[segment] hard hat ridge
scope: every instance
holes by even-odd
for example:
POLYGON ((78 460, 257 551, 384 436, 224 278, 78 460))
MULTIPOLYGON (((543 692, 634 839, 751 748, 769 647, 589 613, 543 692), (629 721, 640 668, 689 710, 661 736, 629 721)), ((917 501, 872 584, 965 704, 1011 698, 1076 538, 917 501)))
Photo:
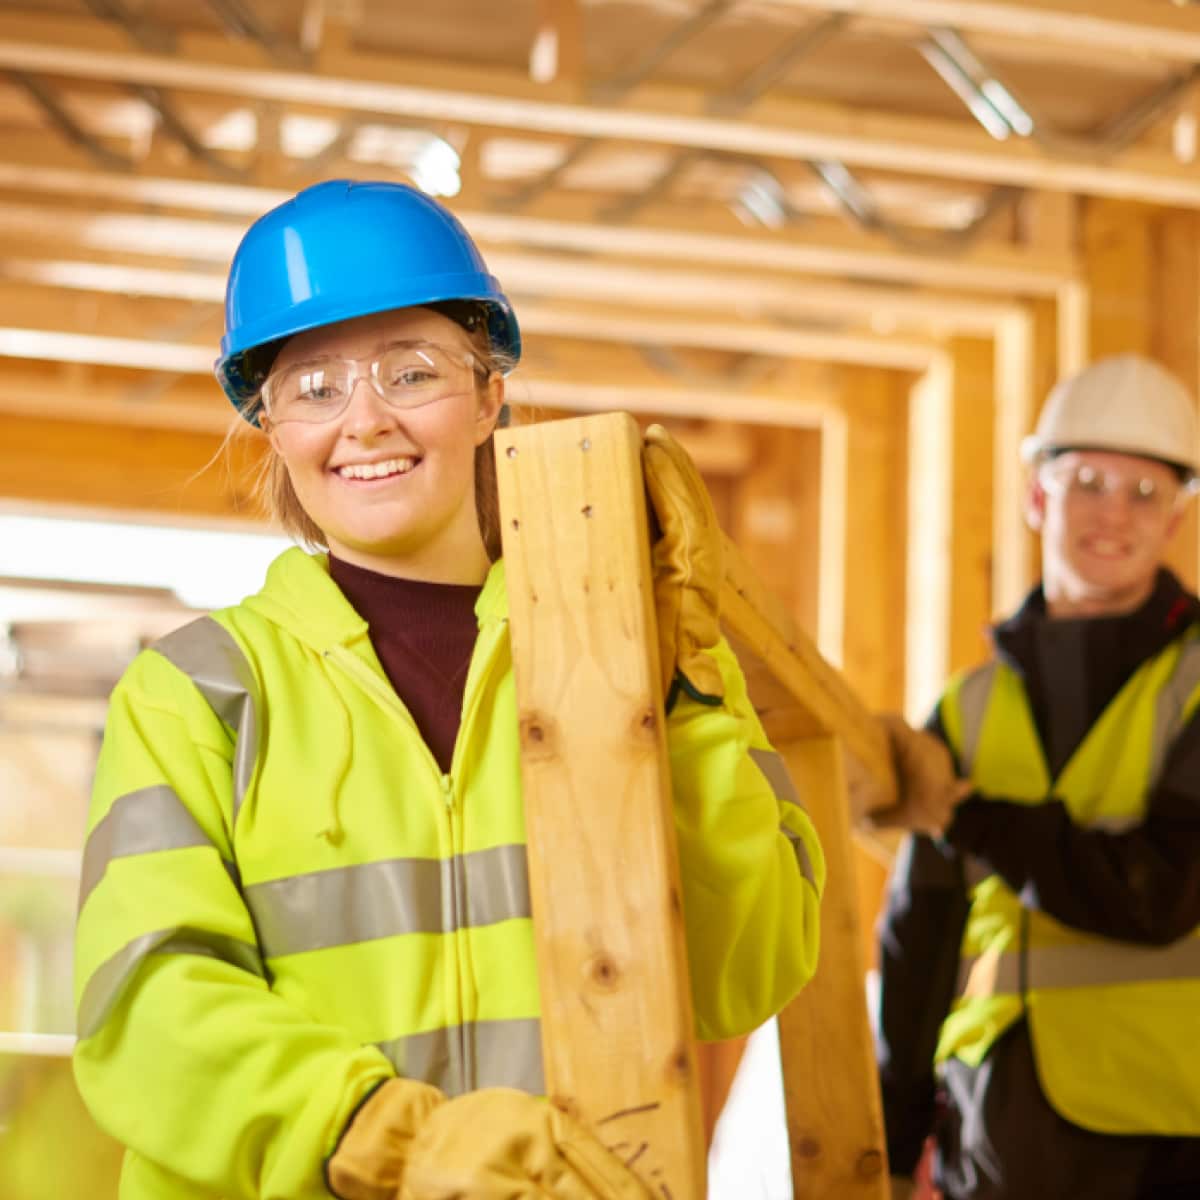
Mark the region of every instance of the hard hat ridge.
POLYGON ((1101 359, 1055 386, 1044 404, 1034 433, 1022 440, 1021 456, 1026 463, 1053 452, 1074 449, 1106 450, 1161 460, 1193 475, 1200 471, 1200 450, 1194 401, 1182 383, 1158 363, 1133 353, 1101 359))
POLYGON ((329 180, 309 187, 260 217, 245 234, 233 258, 226 289, 225 332, 214 371, 229 400, 243 413, 253 409, 263 382, 285 340, 296 334, 358 316, 452 300, 473 300, 485 308, 491 344, 513 364, 520 358, 521 334, 510 304, 464 227, 445 207, 412 187, 400 183, 329 180))

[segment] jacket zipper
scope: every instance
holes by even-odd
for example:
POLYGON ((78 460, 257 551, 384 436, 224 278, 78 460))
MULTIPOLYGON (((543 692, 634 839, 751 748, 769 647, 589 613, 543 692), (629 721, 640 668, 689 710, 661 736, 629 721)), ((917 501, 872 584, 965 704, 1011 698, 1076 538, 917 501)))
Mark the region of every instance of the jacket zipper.
MULTIPOLYGON (((388 711, 399 717, 417 735, 428 762, 438 778, 445 811, 446 829, 451 852, 447 863, 455 929, 462 929, 464 884, 461 862, 463 829, 454 797, 454 782, 472 721, 481 701, 480 679, 490 671, 501 640, 502 622, 486 628, 487 643, 478 646, 469 668, 465 701, 459 730, 455 740, 450 772, 443 772, 420 733, 411 714, 394 690, 354 653, 344 646, 335 646, 325 651, 325 656, 338 665, 388 711)), ((452 933, 448 938, 453 947, 458 1034, 458 1060, 462 1077, 457 1081, 460 1091, 472 1090, 476 1085, 477 1067, 472 1044, 465 1031, 466 1007, 464 989, 468 976, 473 979, 474 973, 464 958, 465 940, 452 933)))

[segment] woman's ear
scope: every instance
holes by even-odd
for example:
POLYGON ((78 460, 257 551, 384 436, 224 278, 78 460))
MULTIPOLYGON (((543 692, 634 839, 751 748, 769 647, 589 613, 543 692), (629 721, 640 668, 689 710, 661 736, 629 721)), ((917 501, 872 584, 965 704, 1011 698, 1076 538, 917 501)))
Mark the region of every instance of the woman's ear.
POLYGON ((482 445, 494 432, 504 403, 505 391, 505 380, 499 372, 493 372, 479 391, 479 405, 476 421, 476 445, 482 445))

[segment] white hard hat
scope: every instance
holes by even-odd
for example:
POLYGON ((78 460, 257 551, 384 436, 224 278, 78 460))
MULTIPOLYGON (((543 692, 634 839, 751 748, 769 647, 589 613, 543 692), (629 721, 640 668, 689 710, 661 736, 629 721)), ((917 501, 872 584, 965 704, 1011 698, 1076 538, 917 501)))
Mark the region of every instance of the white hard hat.
POLYGON ((1127 354, 1101 360, 1059 383, 1051 392, 1041 412, 1035 432, 1021 442, 1021 458, 1028 463, 1049 451, 1071 449, 1109 450, 1162 460, 1194 472, 1200 471, 1195 405, 1186 388, 1163 367, 1139 355, 1127 354))

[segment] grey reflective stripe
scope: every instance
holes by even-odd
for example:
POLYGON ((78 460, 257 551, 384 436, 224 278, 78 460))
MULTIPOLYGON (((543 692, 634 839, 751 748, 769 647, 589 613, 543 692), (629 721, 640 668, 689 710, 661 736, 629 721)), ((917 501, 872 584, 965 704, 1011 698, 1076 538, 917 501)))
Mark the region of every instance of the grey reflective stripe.
POLYGON ((802 875, 811 884, 816 888, 816 879, 808 849, 802 838, 785 826, 781 826, 782 831, 791 844, 802 875))
POLYGON ((998 668, 994 661, 982 667, 968 675, 961 684, 958 695, 958 705, 961 716, 962 745, 958 749, 960 771, 963 776, 971 776, 980 742, 985 714, 998 668))
MULTIPOLYGON (((1163 948, 1133 946, 1111 942, 1100 945, 1094 943, 1030 948, 1027 952, 1027 985, 1030 989, 1092 987, 1200 978, 1200 937, 1191 936, 1163 948)), ((1019 952, 1011 951, 998 956, 991 987, 973 989, 973 996, 1019 994, 1019 952)), ((958 995, 964 994, 972 970, 981 958, 971 958, 960 963, 958 995)))
POLYGON ((391 1061, 400 1075, 433 1084, 451 1096, 484 1087, 512 1087, 537 1095, 545 1091, 539 1020, 532 1018, 476 1022, 426 1032, 379 1043, 379 1048, 391 1061))
POLYGON ((803 809, 803 804, 787 769, 782 756, 775 751, 750 747, 749 752, 750 757, 763 773, 779 801, 793 804, 803 809))
MULTIPOLYGON (((165 785, 156 785, 120 796, 88 837, 83 856, 78 907, 81 911, 85 901, 104 876, 110 862, 116 858, 201 846, 216 848, 171 788, 165 785)), ((236 881, 236 867, 225 861, 226 869, 236 881)))
POLYGON ((77 1017, 79 1037, 88 1038, 102 1026, 142 963, 152 954, 185 954, 215 958, 264 979, 265 973, 257 947, 235 938, 189 927, 173 927, 147 933, 133 940, 97 968, 87 983, 80 1001, 77 1017))
MULTIPOLYGON (((795 805, 803 811, 804 807, 781 755, 775 751, 751 747, 748 753, 768 781, 777 800, 795 805)), ((780 829, 791 843, 803 876, 815 887, 816 883, 815 874, 807 847, 802 838, 784 825, 780 829)))
POLYGON ((252 776, 258 752, 257 688, 248 661, 231 634, 212 618, 204 617, 190 623, 159 640, 152 648, 165 657, 190 679, 222 722, 234 731, 236 744, 233 766, 234 794, 233 817, 237 814, 252 776))
POLYGON ((246 886, 243 890, 265 954, 269 958, 409 933, 439 933, 531 916, 525 846, 501 846, 448 859, 395 859, 298 875, 246 886))
POLYGON ((1184 710, 1189 699, 1200 685, 1200 639, 1192 638, 1185 643, 1172 675, 1157 696, 1148 780, 1150 787, 1159 779, 1169 748, 1180 730, 1184 710))

